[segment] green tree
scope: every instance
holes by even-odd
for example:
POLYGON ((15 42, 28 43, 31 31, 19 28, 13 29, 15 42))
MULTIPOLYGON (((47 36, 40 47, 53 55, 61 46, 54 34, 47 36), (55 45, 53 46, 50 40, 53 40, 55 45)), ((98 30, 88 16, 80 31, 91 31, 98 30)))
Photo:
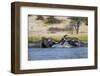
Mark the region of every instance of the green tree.
POLYGON ((77 35, 79 32, 79 28, 82 22, 86 23, 87 24, 88 24, 88 20, 87 17, 69 17, 70 20, 71 18, 71 23, 73 23, 73 26, 75 29, 77 35))

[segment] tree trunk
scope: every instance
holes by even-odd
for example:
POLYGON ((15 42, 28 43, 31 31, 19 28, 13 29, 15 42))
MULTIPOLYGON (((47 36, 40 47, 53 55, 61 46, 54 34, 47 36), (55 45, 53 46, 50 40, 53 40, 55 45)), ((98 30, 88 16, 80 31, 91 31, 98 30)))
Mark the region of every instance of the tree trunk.
POLYGON ((76 33, 77 35, 79 32, 80 22, 80 21, 77 22, 76 33))
POLYGON ((76 34, 80 33, 79 32, 79 26, 76 30, 76 34))

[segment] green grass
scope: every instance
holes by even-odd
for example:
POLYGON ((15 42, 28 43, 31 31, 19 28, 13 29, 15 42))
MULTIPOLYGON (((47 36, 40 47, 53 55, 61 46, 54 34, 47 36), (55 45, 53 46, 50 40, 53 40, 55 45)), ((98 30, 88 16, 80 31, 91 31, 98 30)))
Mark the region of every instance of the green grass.
POLYGON ((88 37, 85 33, 85 35, 80 35, 78 38, 82 41, 88 41, 88 37))
POLYGON ((41 37, 37 36, 31 36, 33 37, 28 37, 28 42, 36 42, 41 40, 41 37))
MULTIPOLYGON (((88 41, 88 37, 87 34, 83 34, 77 35, 78 34, 74 35, 71 35, 71 37, 76 37, 80 39, 82 41, 88 41)), ((42 38, 42 36, 30 36, 32 37, 28 37, 28 42, 36 42, 41 40, 42 38)), ((57 41, 61 40, 62 36, 56 36, 58 35, 54 36, 51 36, 49 37, 57 41)))
POLYGON ((71 37, 76 37, 80 39, 82 41, 88 41, 88 35, 86 34, 73 34, 75 35, 71 35, 71 37))
POLYGON ((59 36, 55 36, 51 38, 54 39, 56 41, 62 40, 60 39, 63 37, 59 36))
MULTIPOLYGON (((41 40, 42 39, 42 35, 41 37, 39 36, 31 36, 33 37, 28 37, 28 42, 36 42, 41 40)), ((59 36, 55 36, 53 37, 49 37, 57 41, 58 41, 62 38, 59 36)))

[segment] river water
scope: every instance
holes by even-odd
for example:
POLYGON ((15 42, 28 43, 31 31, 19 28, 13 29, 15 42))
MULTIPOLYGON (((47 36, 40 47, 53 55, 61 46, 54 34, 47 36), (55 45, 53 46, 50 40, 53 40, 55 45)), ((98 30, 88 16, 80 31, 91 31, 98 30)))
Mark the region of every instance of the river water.
POLYGON ((88 57, 88 51, 87 47, 80 47, 76 48, 28 48, 28 58, 29 62, 31 60, 50 60, 63 59, 73 59, 86 58, 88 57))

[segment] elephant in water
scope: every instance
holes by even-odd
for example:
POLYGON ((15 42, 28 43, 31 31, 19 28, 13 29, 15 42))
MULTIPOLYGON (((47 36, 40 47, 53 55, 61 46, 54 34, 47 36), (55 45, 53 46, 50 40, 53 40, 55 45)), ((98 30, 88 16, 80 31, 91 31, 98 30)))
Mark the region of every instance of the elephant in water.
POLYGON ((68 37, 68 35, 66 35, 58 42, 55 41, 51 38, 44 38, 43 36, 42 41, 42 43, 41 44, 43 48, 47 48, 54 47, 52 48, 56 47, 54 48, 59 47, 64 47, 68 48, 75 47, 82 47, 87 46, 87 43, 85 43, 79 40, 78 38, 74 37, 68 37))
POLYGON ((53 45, 52 47, 64 47, 68 48, 75 47, 87 47, 89 45, 85 42, 82 42, 82 41, 75 37, 68 37, 68 35, 65 35, 58 43, 53 45))
POLYGON ((57 43, 56 41, 55 41, 51 38, 47 38, 43 37, 42 39, 41 46, 44 48, 49 48, 53 46, 53 45, 57 43))

